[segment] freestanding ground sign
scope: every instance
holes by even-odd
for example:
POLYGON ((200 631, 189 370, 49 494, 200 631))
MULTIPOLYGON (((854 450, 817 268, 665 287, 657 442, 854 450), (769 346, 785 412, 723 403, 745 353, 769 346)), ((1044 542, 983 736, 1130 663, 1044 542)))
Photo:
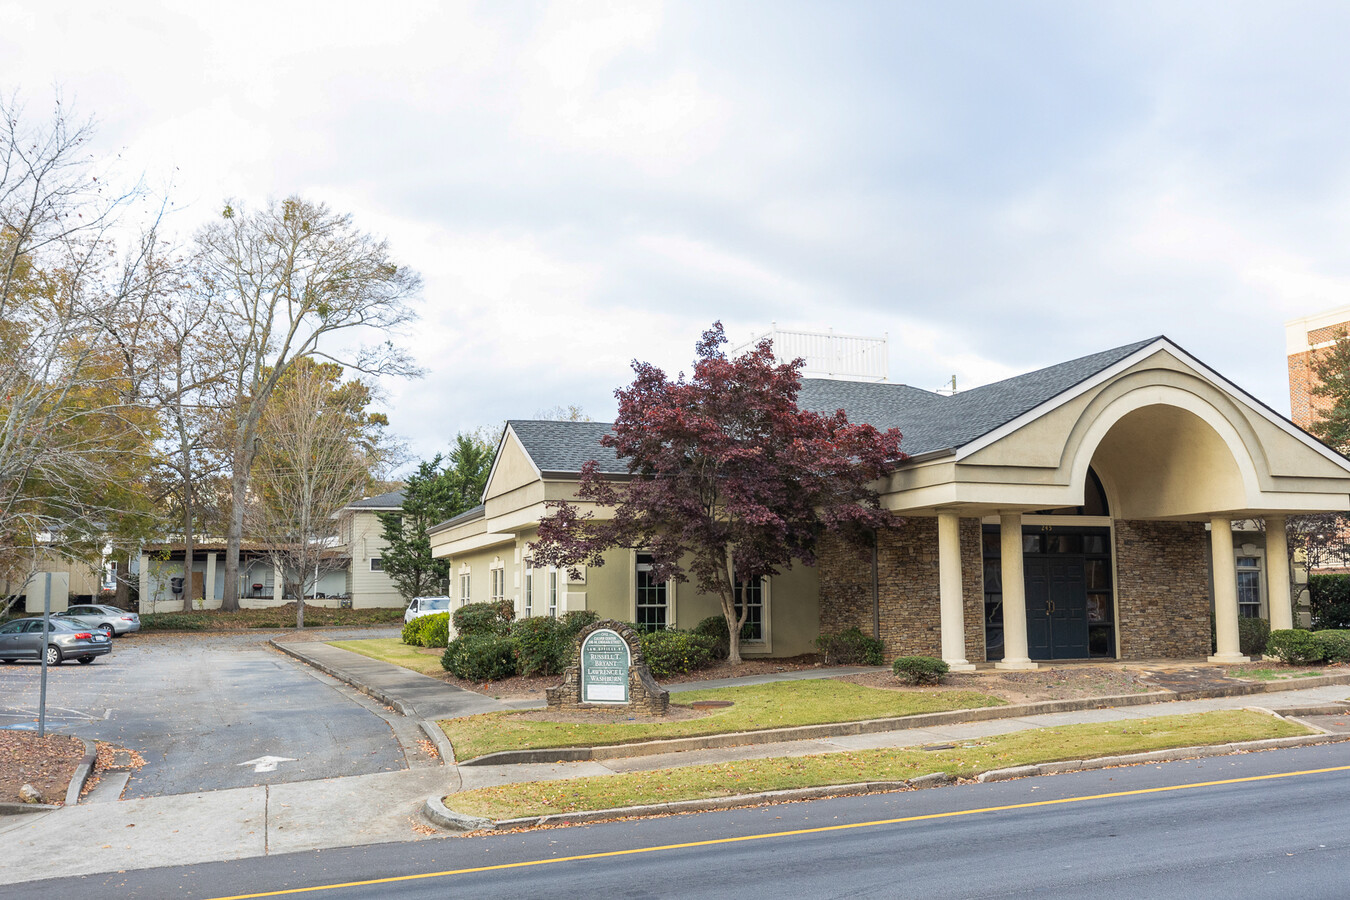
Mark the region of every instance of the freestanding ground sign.
POLYGON ((616 632, 605 627, 591 632, 580 647, 582 703, 628 704, 628 685, 631 656, 627 642, 616 632))
POLYGON ((577 636, 572 658, 574 662, 564 671, 562 683, 546 690, 547 706, 552 710, 595 709, 615 714, 662 716, 668 713, 669 695, 652 677, 643 655, 640 635, 628 624, 612 620, 600 620, 584 627, 577 636))

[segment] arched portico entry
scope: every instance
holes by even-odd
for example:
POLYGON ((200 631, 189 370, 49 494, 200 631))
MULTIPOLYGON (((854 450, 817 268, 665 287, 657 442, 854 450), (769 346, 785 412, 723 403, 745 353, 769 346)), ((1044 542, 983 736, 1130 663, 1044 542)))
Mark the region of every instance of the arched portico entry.
POLYGON ((871 417, 904 430, 911 415, 912 458, 891 475, 882 494, 883 505, 905 517, 905 524, 880 539, 872 578, 846 564, 821 569, 821 628, 873 626, 891 655, 939 652, 955 670, 993 658, 1001 668, 1034 667, 1041 660, 1093 658, 1239 660, 1237 575, 1231 522, 1264 523, 1264 603, 1274 628, 1292 626, 1284 526, 1286 515, 1350 508, 1350 464, 1163 337, 1080 359, 949 398, 917 396, 910 390, 850 389, 871 417))

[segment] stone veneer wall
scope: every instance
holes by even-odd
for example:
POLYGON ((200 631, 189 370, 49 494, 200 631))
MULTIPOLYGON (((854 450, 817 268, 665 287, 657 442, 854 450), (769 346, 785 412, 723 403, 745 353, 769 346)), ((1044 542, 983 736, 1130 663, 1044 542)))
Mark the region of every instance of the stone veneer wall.
MULTIPOLYGON (((908 655, 941 656, 937 521, 935 517, 909 517, 901 526, 881 532, 878 541, 878 591, 881 635, 886 660, 908 655)), ((828 540, 820 553, 820 632, 835 633, 855 626, 870 636, 873 632, 870 556, 861 557, 837 541, 828 540)), ((974 518, 961 520, 960 533, 966 648, 966 659, 973 662, 984 660, 983 569, 980 520, 974 518)))
POLYGON ((1203 523, 1119 520, 1115 521, 1116 591, 1118 602, 1117 632, 1121 659, 1176 658, 1200 659, 1210 656, 1211 605, 1209 585, 1210 542, 1203 523))

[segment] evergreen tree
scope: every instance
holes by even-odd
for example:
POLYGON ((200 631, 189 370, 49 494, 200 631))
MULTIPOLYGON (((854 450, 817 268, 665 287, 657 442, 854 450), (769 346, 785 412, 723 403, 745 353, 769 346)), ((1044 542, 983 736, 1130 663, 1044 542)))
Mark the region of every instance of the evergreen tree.
POLYGON ((476 435, 461 433, 447 459, 440 454, 419 464, 417 472, 407 480, 404 489, 404 500, 399 513, 378 513, 387 547, 382 553, 383 568, 405 598, 444 592, 449 576, 448 561, 432 557, 429 529, 479 504, 493 460, 494 448, 476 435))
POLYGON ((1312 393, 1329 401, 1324 409, 1313 410, 1318 417, 1309 430, 1343 454, 1350 448, 1350 335, 1343 329, 1338 333, 1333 346, 1314 355, 1311 366, 1318 381, 1312 393))

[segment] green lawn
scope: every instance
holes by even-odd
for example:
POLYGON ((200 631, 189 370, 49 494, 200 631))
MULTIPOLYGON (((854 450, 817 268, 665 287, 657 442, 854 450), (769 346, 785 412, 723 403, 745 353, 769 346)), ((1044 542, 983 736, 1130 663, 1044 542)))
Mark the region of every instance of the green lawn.
POLYGON ((1261 713, 1234 710, 1197 714, 1038 729, 968 742, 953 750, 927 752, 919 750, 872 750, 803 757, 751 760, 618 775, 505 785, 446 796, 445 803, 458 812, 495 819, 582 811, 797 788, 876 781, 897 781, 942 771, 958 777, 970 777, 989 770, 1062 760, 1085 759, 1154 750, 1309 734, 1311 729, 1261 713))
POLYGON ((708 735, 806 725, 846 722, 1003 705, 1003 700, 972 691, 902 692, 877 689, 829 679, 805 680, 684 692, 672 696, 682 705, 698 700, 731 700, 734 706, 709 710, 705 717, 682 721, 632 720, 616 718, 614 722, 568 723, 528 720, 517 712, 494 713, 440 722, 460 761, 503 750, 612 745, 657 739, 708 735))
POLYGON ((422 652, 424 648, 410 646, 395 637, 381 639, 364 639, 327 642, 332 646, 347 650, 368 657, 404 667, 427 675, 440 675, 445 672, 440 663, 442 651, 438 650, 433 654, 422 652))

